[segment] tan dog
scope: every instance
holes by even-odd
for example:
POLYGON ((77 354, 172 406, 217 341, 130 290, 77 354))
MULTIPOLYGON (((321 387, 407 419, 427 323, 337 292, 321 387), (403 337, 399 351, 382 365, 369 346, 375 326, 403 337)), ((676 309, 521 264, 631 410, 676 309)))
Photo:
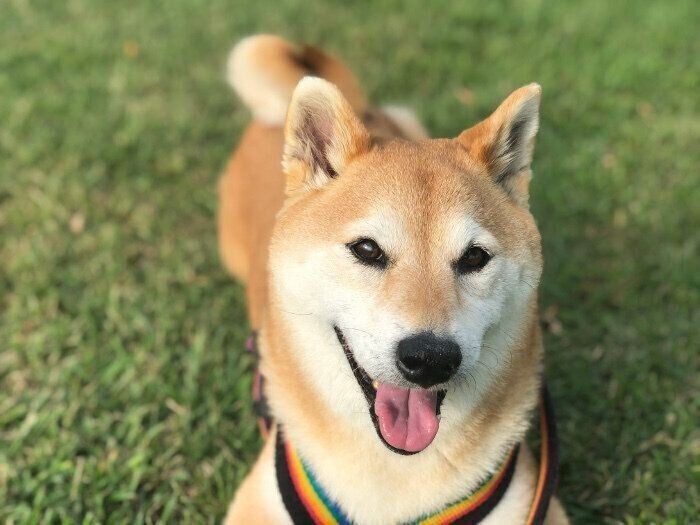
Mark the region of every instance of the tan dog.
MULTIPOLYGON (((266 379, 266 391, 276 425, 254 467, 237 492, 225 521, 239 524, 292 522, 279 491, 275 470, 275 443, 280 429, 328 495, 353 522, 365 524, 408 523, 465 497, 502 465, 509 450, 524 438, 538 399, 543 351, 538 321, 537 292, 542 266, 540 236, 527 204, 531 160, 538 123, 540 87, 534 83, 512 93, 490 117, 453 139, 428 139, 418 121, 405 109, 369 107, 353 75, 336 59, 314 48, 298 49, 272 35, 244 39, 230 54, 229 81, 255 115, 220 181, 219 243, 225 267, 246 284, 250 325, 260 333, 261 369, 266 379)), ((538 477, 533 455, 522 445, 507 491, 483 523, 526 523, 538 477)), ((559 502, 552 499, 546 523, 568 523, 559 502)))

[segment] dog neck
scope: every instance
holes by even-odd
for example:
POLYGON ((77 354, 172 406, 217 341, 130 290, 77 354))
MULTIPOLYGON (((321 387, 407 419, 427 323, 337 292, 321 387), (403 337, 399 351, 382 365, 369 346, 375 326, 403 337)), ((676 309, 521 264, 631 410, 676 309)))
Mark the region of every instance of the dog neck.
POLYGON ((337 372, 348 367, 330 326, 328 335, 312 329, 313 320, 271 310, 261 335, 262 371, 267 379, 267 394, 275 419, 283 425, 286 437, 313 471, 318 481, 352 519, 365 523, 399 522, 409 520, 464 497, 501 464, 512 447, 522 439, 528 427, 530 414, 538 398, 542 348, 534 303, 522 330, 523 337, 505 350, 512 356, 499 373, 498 381, 494 380, 475 393, 475 399, 467 414, 459 417, 448 392, 442 412, 443 427, 432 444, 418 455, 404 456, 392 452, 380 441, 370 420, 366 403, 358 387, 356 412, 345 417, 335 412, 310 379, 303 363, 297 361, 295 349, 305 346, 330 355, 338 354, 337 372))

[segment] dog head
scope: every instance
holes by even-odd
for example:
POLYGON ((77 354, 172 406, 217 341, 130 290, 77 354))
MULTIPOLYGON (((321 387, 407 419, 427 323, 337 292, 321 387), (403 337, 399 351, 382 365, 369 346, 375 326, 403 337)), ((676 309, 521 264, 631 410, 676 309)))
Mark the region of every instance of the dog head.
POLYGON ((532 320, 542 263, 539 234, 528 208, 530 166, 538 121, 540 89, 535 83, 513 92, 490 117, 453 139, 375 142, 337 89, 323 79, 305 78, 296 88, 286 121, 284 159, 288 198, 279 215, 270 249, 270 280, 271 306, 289 331, 295 359, 324 408, 350 424, 365 428, 372 422, 382 442, 392 451, 407 454, 423 451, 437 435, 459 424, 506 367, 512 346, 532 320), (442 401, 452 416, 449 424, 439 423, 442 401))

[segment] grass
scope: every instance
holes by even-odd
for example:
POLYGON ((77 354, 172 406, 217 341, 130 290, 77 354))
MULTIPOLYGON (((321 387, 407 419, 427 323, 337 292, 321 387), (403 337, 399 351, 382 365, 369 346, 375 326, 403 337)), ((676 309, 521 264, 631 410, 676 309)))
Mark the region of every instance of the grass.
POLYGON ((561 495, 575 523, 688 523, 700 515, 699 473, 700 221, 699 11, 694 1, 477 2, 365 1, 333 5, 316 1, 246 2, 188 1, 5 0, 0 7, 0 520, 9 523, 218 522, 260 445, 250 408, 248 365, 241 348, 247 330, 241 288, 227 277, 217 259, 214 222, 216 177, 248 118, 223 81, 223 65, 230 46, 243 35, 264 31, 321 44, 342 54, 359 73, 374 101, 402 101, 414 107, 436 136, 450 136, 487 114, 512 88, 537 79, 544 87, 542 126, 536 154, 532 205, 543 233, 546 265, 541 297, 547 328, 548 373, 558 408, 562 438, 561 495))

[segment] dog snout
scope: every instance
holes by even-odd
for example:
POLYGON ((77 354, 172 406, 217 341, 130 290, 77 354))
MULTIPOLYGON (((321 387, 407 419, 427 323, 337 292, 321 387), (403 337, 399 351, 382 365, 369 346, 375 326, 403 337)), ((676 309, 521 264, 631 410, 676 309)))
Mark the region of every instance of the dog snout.
POLYGON ((398 343, 397 352, 397 367, 405 378, 409 381, 425 388, 447 381, 454 376, 458 369, 462 358, 459 345, 450 339, 439 337, 431 332, 423 332, 403 339, 398 343))

